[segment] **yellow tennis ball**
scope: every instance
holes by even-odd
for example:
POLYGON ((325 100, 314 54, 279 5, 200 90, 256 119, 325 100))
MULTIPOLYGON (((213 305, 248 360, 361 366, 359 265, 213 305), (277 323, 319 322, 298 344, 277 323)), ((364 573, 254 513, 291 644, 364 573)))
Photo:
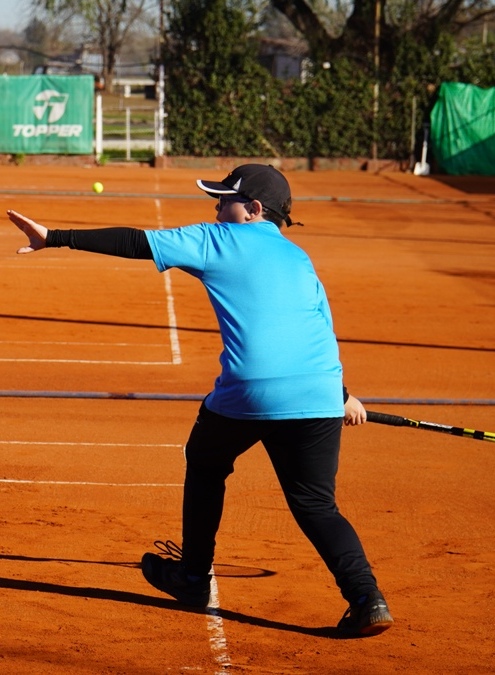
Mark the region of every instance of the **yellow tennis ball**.
POLYGON ((92 187, 93 191, 98 194, 102 193, 104 189, 104 188, 103 184, 100 182, 95 182, 92 187))

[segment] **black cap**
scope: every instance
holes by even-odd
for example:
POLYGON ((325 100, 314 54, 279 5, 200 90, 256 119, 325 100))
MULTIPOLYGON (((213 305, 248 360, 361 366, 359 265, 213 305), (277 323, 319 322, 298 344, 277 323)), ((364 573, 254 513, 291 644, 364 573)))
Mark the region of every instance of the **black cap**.
POLYGON ((289 214, 291 207, 291 193, 289 184, 283 174, 271 165, 257 164, 243 164, 227 175, 221 182, 197 180, 197 186, 212 197, 217 198, 222 195, 238 194, 244 198, 260 201, 264 207, 273 211, 286 221, 287 227, 292 224, 289 214))

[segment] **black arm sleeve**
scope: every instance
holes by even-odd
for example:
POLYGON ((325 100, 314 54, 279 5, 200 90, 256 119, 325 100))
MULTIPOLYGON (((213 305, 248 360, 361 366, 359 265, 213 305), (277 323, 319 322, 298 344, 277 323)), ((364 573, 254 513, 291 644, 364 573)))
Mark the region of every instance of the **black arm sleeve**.
POLYGON ((49 230, 46 239, 46 247, 61 247, 68 246, 69 248, 127 258, 144 259, 153 259, 152 251, 144 231, 134 228, 116 227, 90 230, 49 230))

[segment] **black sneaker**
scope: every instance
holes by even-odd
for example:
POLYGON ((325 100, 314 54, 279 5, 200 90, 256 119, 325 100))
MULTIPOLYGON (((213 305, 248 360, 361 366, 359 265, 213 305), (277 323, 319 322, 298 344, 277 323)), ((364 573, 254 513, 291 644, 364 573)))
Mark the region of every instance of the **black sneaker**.
POLYGON ((389 611, 387 604, 382 595, 378 590, 370 593, 362 598, 361 602, 351 604, 338 624, 337 628, 344 634, 356 636, 370 636, 379 634, 390 628, 394 621, 389 611))
POLYGON ((148 582, 157 589, 170 595, 183 604, 198 607, 205 607, 209 604, 211 574, 191 581, 180 559, 164 558, 152 553, 145 553, 142 558, 141 568, 143 575, 148 582))

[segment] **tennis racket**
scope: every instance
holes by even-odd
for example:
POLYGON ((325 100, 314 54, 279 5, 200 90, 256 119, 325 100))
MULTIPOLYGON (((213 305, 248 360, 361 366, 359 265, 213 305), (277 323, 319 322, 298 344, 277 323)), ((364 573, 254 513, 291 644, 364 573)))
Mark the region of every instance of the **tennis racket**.
POLYGON ((394 426, 403 426, 432 431, 479 440, 495 442, 495 432, 483 431, 429 422, 414 420, 406 417, 370 411, 367 411, 367 421, 382 424, 394 426))

